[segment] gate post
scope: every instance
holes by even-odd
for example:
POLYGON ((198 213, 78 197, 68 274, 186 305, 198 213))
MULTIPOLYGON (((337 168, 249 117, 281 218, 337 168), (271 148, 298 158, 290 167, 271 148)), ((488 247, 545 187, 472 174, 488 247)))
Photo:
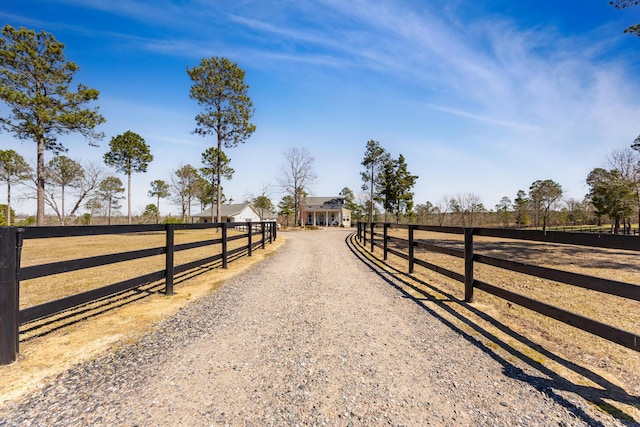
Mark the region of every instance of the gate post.
POLYGON ((474 292, 473 286, 474 280, 473 249, 473 228, 464 228, 464 250, 465 272, 464 276, 465 284, 465 302, 469 303, 473 302, 474 292))
POLYGON ((17 256, 17 231, 15 227, 0 227, 0 364, 5 365, 9 364, 16 360, 18 350, 19 316, 17 271, 18 271, 17 256))

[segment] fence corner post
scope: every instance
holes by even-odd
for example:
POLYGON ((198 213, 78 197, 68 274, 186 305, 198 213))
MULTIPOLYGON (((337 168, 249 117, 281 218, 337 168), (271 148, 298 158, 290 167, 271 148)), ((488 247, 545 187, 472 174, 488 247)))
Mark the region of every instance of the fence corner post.
POLYGON ((18 293, 18 284, 17 273, 18 269, 17 258, 17 229, 14 227, 0 227, 0 365, 6 365, 15 361, 17 356, 18 348, 19 318, 18 293))
POLYGON ((166 242, 165 265, 165 295, 169 296, 174 294, 173 286, 174 272, 174 236, 175 224, 166 224, 166 242))
POLYGON ((464 228, 464 252, 465 272, 464 276, 465 284, 465 302, 472 303, 474 296, 474 270, 473 259, 474 255, 473 250, 473 228, 464 228))
POLYGON ((408 250, 409 274, 412 274, 414 271, 414 226, 412 225, 408 225, 408 250))
POLYGON ((228 223, 225 222, 221 223, 222 233, 222 266, 223 270, 228 268, 227 246, 227 224, 228 223))

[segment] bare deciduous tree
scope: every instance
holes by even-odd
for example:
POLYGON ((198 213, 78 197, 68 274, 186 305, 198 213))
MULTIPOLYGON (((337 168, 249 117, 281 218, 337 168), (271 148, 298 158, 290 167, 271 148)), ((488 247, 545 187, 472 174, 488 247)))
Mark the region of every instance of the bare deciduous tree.
POLYGON ((449 204, 453 212, 459 215, 463 227, 471 227, 475 225, 478 214, 486 211, 486 209, 483 205, 479 196, 473 193, 466 193, 464 194, 459 194, 450 200, 449 204))
POLYGON ((171 187, 172 201, 176 204, 181 207, 182 221, 187 223, 187 219, 191 216, 190 212, 191 206, 197 194, 200 177, 196 169, 192 166, 188 164, 186 165, 181 165, 178 169, 174 171, 171 177, 171 187))
POLYGON ((300 204, 314 183, 317 177, 313 169, 314 157, 304 148, 290 148, 285 154, 286 164, 281 168, 282 175, 278 178, 278 182, 285 193, 293 198, 294 202, 294 224, 301 224, 300 217, 300 204))
POLYGON ((640 164, 640 153, 631 147, 627 147, 614 151, 609 155, 607 157, 607 162, 610 169, 618 170, 623 178, 634 183, 636 204, 638 212, 639 223, 640 221, 640 172, 639 168, 640 164))
POLYGON ((263 220, 268 214, 272 214, 275 208, 271 199, 272 193, 271 186, 267 184, 263 184, 261 188, 260 193, 256 195, 252 194, 247 194, 246 199, 258 212, 260 216, 263 220))
MULTIPOLYGON (((99 186, 103 179, 104 171, 100 166, 90 162, 83 164, 77 163, 77 166, 81 169, 77 170, 78 176, 70 180, 65 179, 65 185, 72 190, 62 195, 62 183, 61 176, 51 180, 49 175, 46 180, 47 185, 44 196, 45 202, 54 212, 58 218, 60 224, 65 225, 69 223, 83 203, 99 186), (72 200, 73 205, 72 209, 66 215, 63 200, 72 200), (60 197, 60 205, 57 203, 60 197)), ((38 185, 35 181, 33 185, 38 185)))

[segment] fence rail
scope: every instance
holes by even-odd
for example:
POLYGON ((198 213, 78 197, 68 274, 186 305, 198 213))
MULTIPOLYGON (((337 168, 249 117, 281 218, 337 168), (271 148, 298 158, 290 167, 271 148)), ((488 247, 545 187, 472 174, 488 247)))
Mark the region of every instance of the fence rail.
POLYGON ((172 295, 174 277, 178 274, 220 260, 223 268, 227 268, 229 259, 244 252, 250 257, 255 248, 265 248, 267 242, 272 243, 276 238, 276 222, 237 222, 231 223, 90 226, 26 227, 0 227, 0 366, 14 361, 19 350, 19 326, 43 318, 107 297, 157 281, 165 280, 164 289, 165 295, 172 295), (30 307, 20 309, 20 281, 150 257, 165 255, 165 268, 115 283, 30 307), (24 240, 69 237, 147 233, 152 232, 165 232, 165 245, 163 246, 22 267, 21 254, 24 240), (221 228, 221 238, 179 244, 175 244, 175 231, 204 229, 221 228), (214 245, 220 245, 219 253, 179 265, 174 265, 174 253, 214 245), (247 238, 247 244, 231 250, 227 248, 228 242, 247 238), (246 233, 228 237, 228 230, 232 228, 246 233), (253 236, 261 236, 254 242, 253 236))
POLYGON ((479 228, 464 228, 411 225, 393 226, 407 231, 407 239, 388 235, 390 223, 357 223, 357 239, 373 253, 375 246, 383 250, 383 259, 387 260, 389 253, 408 261, 408 272, 413 273, 415 264, 460 282, 465 286, 465 302, 473 302, 475 288, 503 299, 611 341, 633 350, 640 351, 640 339, 638 335, 568 311, 474 278, 474 264, 478 263, 600 292, 635 301, 640 301, 640 285, 611 280, 493 257, 474 252, 473 236, 479 236, 529 241, 623 250, 640 252, 640 240, 636 237, 604 234, 598 235, 571 233, 479 228), (429 231, 439 233, 464 235, 464 249, 453 248, 425 242, 414 238, 415 231, 429 231), (464 274, 447 269, 415 256, 415 248, 464 259, 464 274), (407 247, 405 251, 387 247, 390 241, 407 247))

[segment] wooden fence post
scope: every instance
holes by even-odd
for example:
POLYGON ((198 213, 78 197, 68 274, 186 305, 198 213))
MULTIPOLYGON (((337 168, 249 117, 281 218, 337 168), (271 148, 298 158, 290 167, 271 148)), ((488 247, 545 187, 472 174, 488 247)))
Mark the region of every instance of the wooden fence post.
POLYGON ((388 233, 389 223, 384 223, 383 228, 383 259, 386 261, 388 257, 388 233))
POLYGON ((375 223, 372 222, 370 225, 370 232, 371 230, 370 239, 370 252, 374 253, 374 233, 375 223))
POLYGON ((9 364, 16 360, 18 349, 18 340, 19 326, 18 317, 19 313, 18 296, 18 288, 17 269, 18 271, 17 256, 18 251, 17 242, 17 231, 15 227, 0 227, 0 364, 5 365, 9 364))
POLYGON ((222 225, 222 266, 223 270, 228 268, 227 249, 227 224, 228 223, 224 222, 220 225, 222 225))
POLYGON ((412 225, 408 225, 408 242, 409 248, 408 246, 409 270, 409 274, 412 274, 414 271, 414 226, 412 225))
POLYGON ((265 249, 265 242, 266 232, 265 221, 261 222, 261 232, 262 236, 261 247, 263 249, 265 249))
POLYGON ((16 316, 16 331, 15 335, 16 343, 16 353, 20 354, 19 353, 19 335, 20 317, 19 313, 20 301, 20 279, 19 272, 21 264, 21 255, 23 243, 23 234, 26 230, 23 228, 17 228, 16 231, 16 294, 15 298, 16 316))
POLYGON ((253 231, 251 221, 249 220, 248 222, 247 220, 248 238, 248 256, 251 257, 252 255, 252 235, 253 231))
POLYGON ((173 287, 174 271, 174 236, 175 224, 166 224, 166 238, 165 275, 165 295, 173 295, 174 293, 173 287))
POLYGON ((361 223, 361 231, 363 238, 363 244, 365 248, 367 244, 366 224, 366 223, 361 223))
POLYGON ((465 302, 469 303, 473 302, 474 292, 473 283, 474 285, 473 244, 473 228, 464 228, 464 252, 465 272, 464 276, 465 284, 465 302))
POLYGON ((277 240, 277 221, 274 221, 270 224, 272 225, 273 233, 273 239, 274 241, 277 240))

